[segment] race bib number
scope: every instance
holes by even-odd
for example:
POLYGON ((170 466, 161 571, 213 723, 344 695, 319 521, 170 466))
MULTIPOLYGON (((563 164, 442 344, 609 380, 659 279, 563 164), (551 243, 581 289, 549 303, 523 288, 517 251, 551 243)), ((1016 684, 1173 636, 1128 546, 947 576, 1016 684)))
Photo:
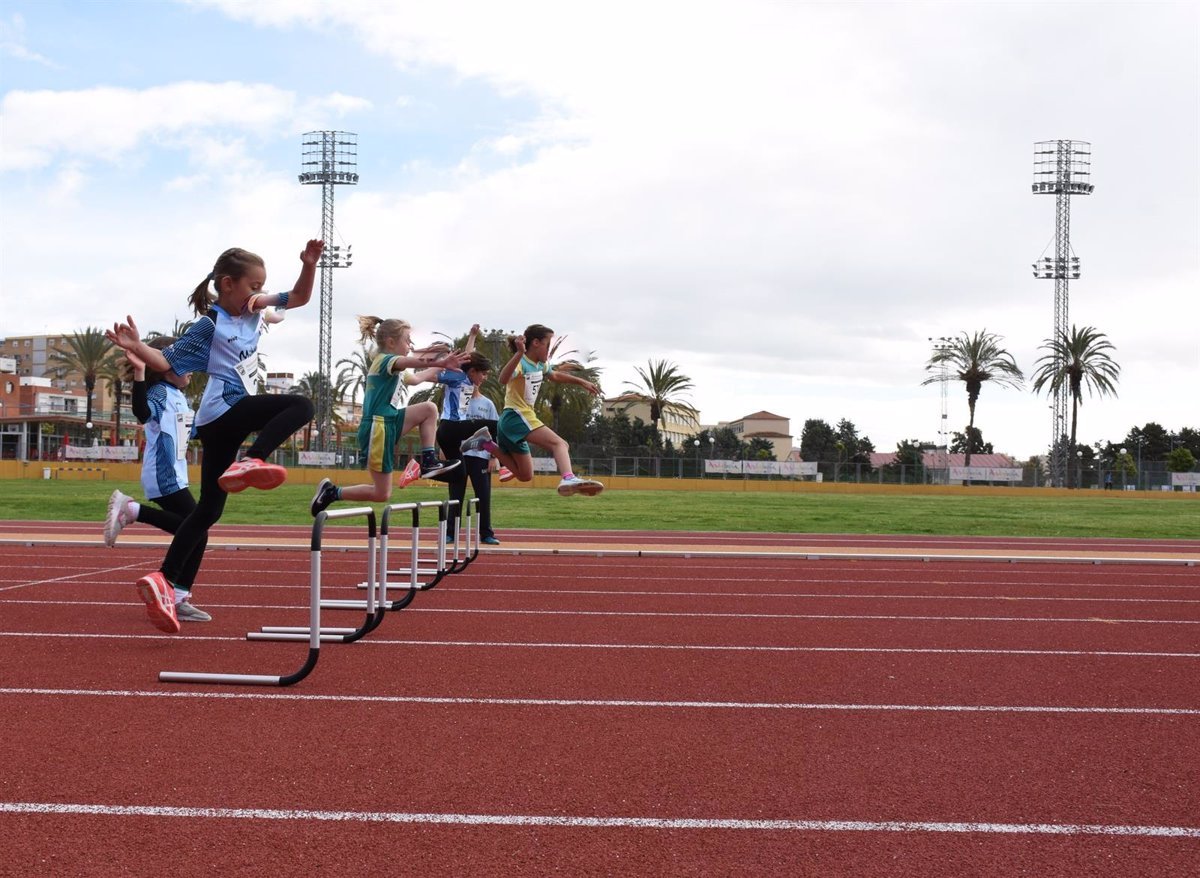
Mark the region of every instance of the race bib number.
POLYGON ((256 354, 246 359, 239 361, 234 367, 247 393, 253 395, 257 392, 260 364, 259 358, 256 354))
POLYGON ((175 435, 176 455, 179 460, 185 459, 192 426, 194 418, 194 412, 177 412, 175 416, 175 435))
POLYGON ((531 407, 536 403, 545 373, 539 370, 525 374, 525 402, 531 407))
POLYGON ((460 420, 464 420, 468 419, 468 410, 470 402, 473 397, 475 389, 475 385, 469 381, 461 385, 459 403, 459 416, 460 420))
POLYGON ((396 385, 389 402, 392 408, 397 409, 404 408, 405 386, 403 373, 396 375, 396 385))

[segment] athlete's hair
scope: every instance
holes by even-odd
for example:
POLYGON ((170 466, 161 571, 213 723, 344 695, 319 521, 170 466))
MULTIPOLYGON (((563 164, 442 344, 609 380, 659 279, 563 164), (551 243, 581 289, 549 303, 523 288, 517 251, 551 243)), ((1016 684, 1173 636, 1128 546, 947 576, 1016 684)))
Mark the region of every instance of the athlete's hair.
POLYGON ((205 315, 217 298, 209 289, 210 282, 218 290, 221 278, 228 277, 237 280, 244 276, 252 266, 265 268, 265 264, 260 256, 240 248, 230 248, 219 256, 211 272, 194 290, 189 298, 189 303, 197 316, 205 315))
POLYGON ((491 361, 482 352, 476 351, 471 351, 468 361, 464 365, 464 371, 473 369, 479 371, 485 372, 491 369, 491 361))
MULTIPOLYGON (((527 349, 534 340, 546 338, 554 334, 554 330, 540 324, 532 324, 525 329, 523 333, 526 347, 527 349)), ((518 336, 512 335, 508 337, 508 344, 511 351, 515 352, 517 349, 516 341, 518 336)))
POLYGON ((361 341, 373 341, 377 347, 381 347, 389 339, 398 338, 405 329, 411 330, 411 325, 406 321, 398 319, 384 319, 374 316, 357 315, 361 341))

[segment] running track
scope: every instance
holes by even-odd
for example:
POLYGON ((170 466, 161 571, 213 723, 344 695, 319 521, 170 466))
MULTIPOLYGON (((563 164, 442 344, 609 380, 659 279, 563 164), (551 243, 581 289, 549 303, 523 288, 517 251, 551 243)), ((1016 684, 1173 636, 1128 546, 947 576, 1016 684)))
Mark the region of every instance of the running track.
MULTIPOLYGON (((1200 865, 1200 599, 1199 543, 958 540, 779 535, 502 532, 503 551, 486 553, 356 644, 324 644, 314 673, 288 689, 159 684, 158 670, 288 673, 302 662, 307 645, 247 642, 244 634, 263 625, 307 623, 308 555, 303 529, 239 528, 217 533, 195 597, 216 618, 169 638, 146 625, 131 582, 161 560, 162 543, 148 531, 129 529, 117 551, 98 547, 94 528, 8 522, 0 528, 0 875, 615 875, 1187 875, 1200 865)), ((324 560, 328 597, 356 597, 366 558, 349 533, 324 560)), ((325 624, 355 624, 359 614, 326 611, 325 624)))

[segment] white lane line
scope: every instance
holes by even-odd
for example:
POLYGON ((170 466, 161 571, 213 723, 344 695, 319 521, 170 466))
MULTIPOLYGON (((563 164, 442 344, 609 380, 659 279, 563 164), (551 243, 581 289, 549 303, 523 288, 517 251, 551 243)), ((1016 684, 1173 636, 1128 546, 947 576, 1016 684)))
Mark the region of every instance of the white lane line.
POLYGON ((798 711, 975 713, 1200 716, 1200 709, 1183 708, 1129 707, 1077 707, 1046 705, 950 705, 680 701, 613 699, 558 699, 479 697, 346 695, 262 692, 210 692, 142 690, 97 690, 41 688, 0 688, 0 695, 25 696, 148 698, 173 698, 307 702, 422 704, 433 705, 476 705, 530 707, 554 707, 798 711))
POLYGON ((144 567, 144 565, 135 563, 121 566, 93 569, 89 569, 84 571, 51 578, 27 581, 20 581, 14 585, 8 585, 0 587, 0 592, 14 590, 42 584, 68 582, 85 577, 94 577, 102 575, 135 568, 144 567))
MULTIPOLYGON (((905 654, 1075 657, 1163 658, 1200 659, 1200 653, 1135 651, 975 648, 846 647, 806 646, 613 643, 429 640, 372 638, 362 643, 377 646, 395 646, 469 648, 636 650, 731 652, 905 654)), ((143 634, 34 632, 0 631, 0 637, 33 638, 142 640, 169 640, 178 638, 162 634, 143 634)), ((188 634, 186 641, 245 642, 245 637, 196 635, 188 634)))
POLYGON ((496 588, 482 585, 473 589, 453 589, 456 595, 480 595, 496 593, 517 594, 557 594, 632 597, 636 596, 669 597, 700 597, 721 599, 734 598, 777 598, 794 599, 915 600, 1039 602, 1137 603, 1200 604, 1200 599, 1167 598, 1054 596, 1024 596, 997 594, 983 595, 929 594, 858 593, 748 592, 714 591, 657 591, 602 589, 591 590, 569 589, 537 590, 496 588))
POLYGON ((213 818, 217 819, 348 822, 482 826, 530 826, 564 828, 643 829, 666 830, 753 830, 757 831, 941 833, 1049 835, 1085 835, 1200 838, 1200 827, 1146 825, 830 820, 629 817, 352 811, 288 809, 230 808, 13 802, 0 804, 0 813, 137 817, 213 818))
MULTIPOLYGON (((874 614, 730 613, 573 610, 497 609, 468 609, 412 606, 403 611, 410 614, 436 613, 440 614, 483 615, 667 618, 709 618, 729 620, 750 619, 783 620, 865 620, 888 621, 979 622, 1051 623, 1182 625, 1200 625, 1200 619, 1154 619, 1095 617, 1078 618, 1074 617, 943 616, 874 614)), ((233 609, 307 610, 308 604, 212 604, 204 602, 205 606, 233 609)), ((83 601, 73 602, 71 606, 138 606, 134 601, 83 601)), ((25 604, 44 605, 45 601, 29 600, 2 600, 0 604, 13 605, 25 604)))

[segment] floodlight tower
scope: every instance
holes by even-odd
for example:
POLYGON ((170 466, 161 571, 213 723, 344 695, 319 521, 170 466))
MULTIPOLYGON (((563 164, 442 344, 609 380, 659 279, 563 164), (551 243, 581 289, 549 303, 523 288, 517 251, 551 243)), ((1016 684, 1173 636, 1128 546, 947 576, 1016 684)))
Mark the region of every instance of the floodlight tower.
MULTIPOLYGON (((942 470, 948 484, 949 473, 948 430, 948 388, 949 374, 948 361, 942 358, 939 365, 940 403, 940 417, 938 433, 940 458, 936 469, 942 470)), ((951 350, 954 339, 946 336, 928 339, 933 348, 935 355, 941 355, 951 350)))
MULTIPOLYGON (((1057 341, 1069 332, 1069 281, 1080 277, 1079 258, 1072 255, 1070 240, 1070 196, 1091 194, 1094 187, 1090 180, 1090 144, 1082 141, 1055 140, 1035 143, 1033 194, 1055 194, 1056 200, 1055 257, 1043 256, 1032 264, 1034 277, 1055 280, 1053 340, 1057 341)), ((1067 485, 1069 448, 1063 442, 1067 432, 1067 412, 1070 389, 1064 381, 1054 392, 1052 404, 1052 439, 1050 447, 1050 484, 1061 487, 1067 485)), ((1056 359, 1054 371, 1059 372, 1064 365, 1056 359)))
POLYGON ((318 370, 321 380, 316 392, 314 421, 318 430, 317 449, 326 452, 331 449, 332 415, 331 341, 332 328, 333 269, 351 267, 351 247, 330 244, 334 233, 334 188, 338 185, 356 185, 359 178, 357 171, 357 135, 349 132, 325 130, 304 133, 302 144, 302 171, 297 178, 302 185, 322 185, 322 220, 321 237, 326 244, 320 263, 320 321, 318 370))

